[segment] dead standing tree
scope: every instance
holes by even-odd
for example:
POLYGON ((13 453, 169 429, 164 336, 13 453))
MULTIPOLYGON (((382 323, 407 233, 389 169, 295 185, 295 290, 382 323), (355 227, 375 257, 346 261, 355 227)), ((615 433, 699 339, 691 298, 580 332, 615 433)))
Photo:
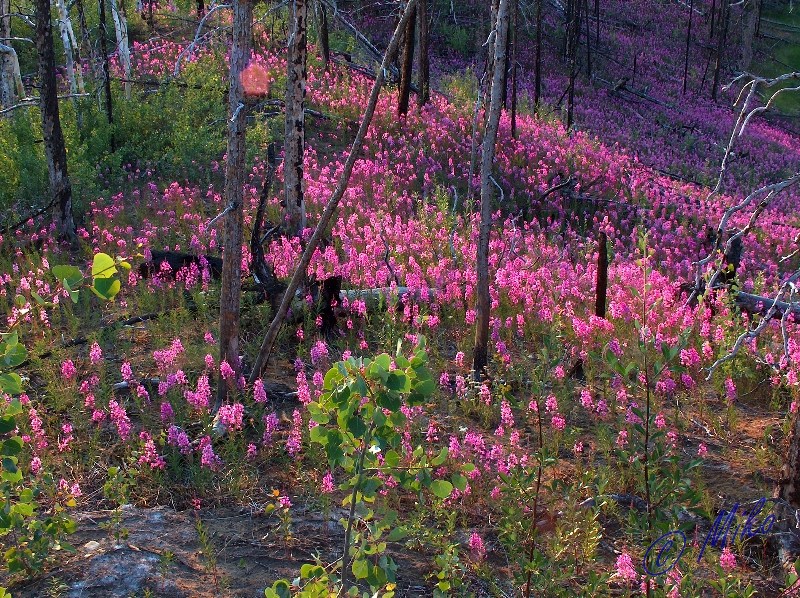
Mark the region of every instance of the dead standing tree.
POLYGON ((305 276, 313 255, 338 205, 346 190, 356 161, 362 149, 362 145, 375 111, 380 90, 386 73, 397 51, 398 42, 416 4, 416 0, 409 0, 401 18, 397 25, 384 55, 376 76, 364 115, 345 164, 339 181, 325 208, 315 229, 305 248, 276 314, 264 338, 249 379, 251 385, 259 377, 270 356, 274 344, 296 292, 305 276))
POLYGON ((509 6, 510 0, 500 0, 496 12, 496 19, 494 23, 493 64, 488 115, 482 150, 481 177, 481 215, 477 256, 476 313, 476 328, 475 345, 473 351, 473 367, 475 380, 480 381, 486 374, 488 359, 489 322, 491 305, 489 277, 489 241, 491 229, 492 205, 491 176, 495 153, 495 148, 502 106, 504 76, 506 68, 506 52, 510 13, 509 6))
MULTIPOLYGON (((688 300, 692 302, 705 293, 725 289, 730 291, 737 306, 742 310, 761 317, 755 318, 750 327, 739 335, 730 351, 712 364, 708 371, 708 380, 723 363, 734 359, 746 344, 761 336, 773 321, 779 321, 782 350, 786 363, 790 365, 788 323, 791 318, 798 322, 800 318, 800 268, 785 275, 772 296, 760 296, 738 290, 729 286, 731 282, 726 274, 727 263, 737 251, 736 246, 741 244, 747 234, 754 230, 760 217, 767 211, 777 197, 792 186, 800 185, 800 170, 783 180, 763 186, 726 210, 717 228, 716 241, 710 253, 696 264, 697 268, 693 291, 688 300), (748 214, 745 224, 737 230, 731 227, 731 220, 736 214, 748 214)), ((718 179, 711 196, 720 193, 735 141, 741 135, 753 117, 769 109, 779 95, 789 92, 800 92, 800 85, 782 88, 768 96, 767 102, 762 106, 750 108, 760 93, 758 88, 769 89, 792 80, 800 82, 800 71, 771 79, 766 79, 746 74, 739 76, 728 88, 739 81, 746 80, 736 103, 743 102, 722 161, 718 179)), ((788 450, 783 466, 783 473, 774 490, 777 509, 782 509, 784 504, 796 509, 800 506, 800 418, 796 414, 793 419, 788 450)), ((780 362, 772 363, 759 359, 764 364, 772 368, 776 375, 782 375, 780 362)), ((778 259, 780 263, 786 263, 800 253, 800 248, 778 259)), ((778 534, 782 553, 787 551, 784 534, 778 534)), ((794 245, 800 245, 800 233, 794 239, 794 245)), ((724 35, 724 21, 720 35, 724 35)))
POLYGON ((285 147, 284 174, 286 221, 290 235, 300 236, 306 226, 306 218, 304 196, 304 177, 303 164, 305 149, 305 104, 307 73, 307 0, 291 0, 289 9, 290 23, 290 31, 288 41, 286 100, 285 113, 285 147))
POLYGON ((415 8, 406 26, 403 38, 403 48, 398 97, 398 116, 403 116, 407 114, 409 108, 412 79, 415 45, 415 38, 416 8, 415 8))
MULTIPOLYGON (((239 340, 242 248, 243 236, 243 192, 245 172, 245 153, 246 111, 242 73, 250 59, 252 39, 252 0, 233 0, 233 40, 230 59, 229 111, 227 157, 225 179, 225 195, 227 203, 224 225, 222 281, 220 295, 220 359, 227 361, 238 377, 240 371, 239 354, 239 340)), ((236 380, 220 380, 217 391, 215 411, 227 400, 230 384, 236 380)))
POLYGON ((71 182, 68 175, 66 149, 60 122, 57 91, 56 70, 53 43, 50 0, 36 0, 35 5, 36 43, 39 65, 41 119, 46 159, 48 166, 50 193, 53 210, 53 218, 58 238, 72 242, 76 239, 75 225, 73 215, 71 182))

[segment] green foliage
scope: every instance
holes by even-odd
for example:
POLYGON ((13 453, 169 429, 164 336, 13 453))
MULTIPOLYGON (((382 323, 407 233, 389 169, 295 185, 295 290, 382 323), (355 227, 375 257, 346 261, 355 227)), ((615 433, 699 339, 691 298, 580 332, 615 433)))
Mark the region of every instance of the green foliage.
MULTIPOLYGON (((27 478, 19 459, 23 448, 23 441, 15 432, 17 428, 16 416, 22 413, 22 406, 17 398, 0 406, 0 435, 3 439, 0 451, 2 462, 2 472, 0 476, 0 491, 3 497, 0 509, 0 545, 4 550, 4 567, 9 574, 22 574, 30 575, 39 571, 53 550, 75 551, 63 538, 74 531, 76 525, 65 515, 65 506, 74 506, 74 499, 61 493, 50 474, 45 472, 32 479, 27 478), (44 513, 40 511, 39 499, 47 496, 50 506, 44 513)), ((20 394, 23 390, 21 377, 17 373, 6 371, 21 365, 27 358, 27 351, 19 342, 17 332, 2 334, 0 349, 0 392, 12 396, 20 394)))
POLYGON ((358 586, 349 586, 348 580, 353 579, 370 587, 371 595, 394 596, 397 567, 392 558, 386 554, 387 542, 398 541, 407 535, 406 527, 398 524, 398 512, 381 506, 372 507, 387 475, 391 476, 400 487, 416 492, 424 502, 427 490, 434 501, 447 498, 455 486, 463 487, 465 480, 458 472, 450 480, 434 479, 433 471, 445 463, 448 452, 446 448, 431 456, 419 445, 410 456, 402 456, 402 431, 407 420, 401 406, 422 405, 430 399, 436 387, 427 365, 428 356, 425 347, 425 339, 421 338, 412 356, 404 356, 399 342, 394 358, 385 353, 373 358, 351 358, 337 363, 325 374, 323 392, 318 401, 308 405, 312 420, 318 424, 311 431, 311 441, 323 447, 331 468, 339 467, 349 476, 339 487, 348 493, 342 504, 349 509, 349 518, 341 520, 345 530, 345 550, 342 558, 330 571, 319 565, 304 565, 299 576, 291 587, 286 580, 280 580, 264 592, 266 597, 289 596, 291 588, 300 588, 295 596, 327 596, 329 591, 345 588, 348 595, 358 595, 358 586))

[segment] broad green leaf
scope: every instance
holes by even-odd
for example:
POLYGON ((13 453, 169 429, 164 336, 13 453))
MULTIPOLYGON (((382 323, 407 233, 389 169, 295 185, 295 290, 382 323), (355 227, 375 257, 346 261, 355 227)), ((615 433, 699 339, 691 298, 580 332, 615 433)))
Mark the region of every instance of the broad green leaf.
POLYGON ((75 288, 79 286, 83 283, 84 278, 81 270, 76 267, 68 265, 57 265, 51 268, 53 275, 59 280, 68 288, 75 288))
POLYGON ((430 489, 434 495, 442 499, 448 498, 452 492, 453 486, 450 482, 443 480, 434 480, 430 485, 430 489))
POLYGON ((121 287, 121 283, 118 279, 104 278, 98 278, 94 280, 94 285, 90 288, 99 298, 107 300, 113 300, 118 293, 121 287))
POLYGON ((23 391, 22 379, 18 374, 12 372, 8 373, 0 374, 0 390, 5 393, 11 395, 21 394, 23 391))
POLYGON ((465 491, 467 484, 467 478, 460 474, 456 473, 451 476, 451 480, 455 488, 456 488, 460 491, 465 491))
POLYGON ((110 278, 118 272, 115 264, 115 260, 105 253, 99 253, 94 256, 92 268, 92 276, 95 280, 95 284, 99 278, 100 279, 110 278))
POLYGON ((379 355, 375 358, 374 363, 379 366, 384 370, 388 371, 391 366, 391 358, 388 354, 384 353, 379 355))
POLYGON ((24 346, 18 343, 12 344, 8 343, 6 349, 2 357, 2 365, 11 368, 16 367, 23 363, 27 357, 27 352, 24 346))
POLYGON ((16 423, 14 417, 7 415, 0 418, 0 434, 4 434, 8 433, 12 431, 16 428, 16 423))
POLYGON ((356 579, 365 579, 369 574, 369 564, 367 560, 363 558, 358 558, 353 562, 352 569, 353 574, 356 579))
POLYGON ((411 392, 411 381, 405 374, 398 372, 390 372, 385 386, 391 390, 403 393, 411 392))

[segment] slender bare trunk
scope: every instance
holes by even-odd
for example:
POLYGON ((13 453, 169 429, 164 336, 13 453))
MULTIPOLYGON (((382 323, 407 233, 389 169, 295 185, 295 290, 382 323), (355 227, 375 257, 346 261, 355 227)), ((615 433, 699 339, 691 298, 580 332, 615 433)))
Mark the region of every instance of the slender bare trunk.
POLYGON ((105 5, 105 0, 99 0, 100 49, 102 57, 102 66, 105 102, 105 110, 108 123, 111 129, 110 138, 110 148, 112 152, 116 150, 115 138, 113 128, 113 115, 109 57, 107 45, 107 39, 108 35, 105 5))
POLYGON ((588 0, 584 0, 584 10, 586 42, 587 77, 591 80, 592 74, 592 58, 591 51, 592 43, 591 45, 589 6, 588 0))
POLYGON ((414 57, 416 9, 412 13, 411 18, 406 25, 404 34, 402 62, 400 76, 398 99, 398 116, 402 116, 407 114, 409 105, 414 57))
MULTIPOLYGON (((224 249, 220 301, 220 359, 228 362, 238 378, 240 372, 239 353, 239 341, 241 274, 243 231, 243 190, 245 179, 246 108, 241 74, 250 59, 252 39, 252 5, 250 0, 235 0, 233 7, 233 41, 230 58, 230 67, 228 137, 225 188, 225 195, 229 210, 225 217, 223 245, 224 249)), ((227 400, 229 388, 236 382, 220 379, 217 389, 215 411, 227 400)))
MULTIPOLYGON (((25 90, 22 82, 18 58, 15 50, 11 44, 11 7, 10 0, 0 0, 0 49, 0 107, 9 108, 16 104, 18 98, 26 97, 25 90)), ((11 111, 7 115, 11 118, 11 111)))
POLYGON ((575 84, 578 68, 578 52, 580 37, 581 4, 580 0, 573 0, 572 5, 572 16, 568 32, 568 40, 569 62, 570 68, 568 102, 567 109, 567 121, 566 125, 568 129, 572 128, 574 116, 574 98, 575 84))
POLYGON ((430 43, 429 20, 427 5, 427 0, 418 0, 417 12, 418 32, 419 42, 417 71, 418 69, 419 91, 417 101, 419 106, 425 105, 430 99, 430 66, 429 49, 430 43))
POLYGON ((315 3, 316 9, 321 57, 323 61, 325 70, 329 69, 330 58, 329 27, 326 7, 320 0, 315 3))
POLYGON ((409 0, 402 17, 396 27, 376 76, 366 110, 352 145, 339 182, 327 204, 313 233, 305 247, 303 254, 283 297, 281 304, 264 338, 249 379, 250 384, 259 378, 263 369, 269 358, 276 339, 296 292, 304 278, 312 257, 337 207, 347 188, 353 168, 361 150, 363 142, 376 108, 380 89, 383 83, 385 74, 397 51, 398 41, 416 3, 416 0, 409 0))
POLYGON ((481 179, 481 216, 477 254, 476 319, 476 332, 473 356, 473 366, 475 379, 479 381, 485 376, 488 357, 489 323, 491 302, 490 297, 489 270, 489 245, 492 209, 491 176, 495 153, 495 148, 502 106, 502 84, 506 63, 506 43, 509 26, 509 0, 500 0, 497 11, 497 19, 494 25, 496 36, 494 47, 494 69, 492 75, 491 96, 482 152, 481 179))
POLYGON ((304 117, 307 74, 307 7, 306 0, 292 0, 290 6, 290 31, 288 43, 286 103, 285 116, 285 147, 284 176, 286 211, 286 219, 290 235, 300 235, 306 226, 306 218, 304 196, 304 178, 303 165, 305 142, 305 122, 304 117))
POLYGON ((542 6, 543 0, 536 0, 536 38, 535 42, 536 46, 535 55, 535 73, 534 96, 534 106, 537 110, 540 103, 541 93, 542 41, 542 6))
MULTIPOLYGON (((127 28, 127 21, 125 17, 124 12, 120 11, 116 0, 110 0, 110 4, 114 23, 117 43, 117 47, 119 58, 126 80, 131 80, 131 64, 127 28)), ((126 99, 130 100, 131 92, 131 85, 129 81, 124 81, 123 87, 126 99)))
POLYGON ((605 318, 606 314, 608 275, 608 259, 607 234, 601 231, 598 235, 598 256, 597 267, 596 290, 596 295, 595 316, 605 318))
POLYGON ((511 130, 512 138, 517 139, 517 115, 518 93, 517 68, 518 21, 519 4, 519 0, 513 0, 513 8, 511 30, 510 37, 512 41, 510 58, 511 64, 511 130))
POLYGON ((691 35, 693 15, 693 10, 694 0, 690 0, 689 15, 689 20, 687 28, 684 71, 683 82, 683 94, 685 95, 687 91, 688 74, 689 56, 690 51, 691 35))
POLYGON ((719 32, 718 41, 716 52, 714 74, 712 88, 712 100, 716 102, 718 93, 720 79, 728 31, 730 11, 727 0, 721 0, 720 13, 720 23, 721 31, 719 32))
POLYGON ((17 99, 25 97, 25 91, 21 76, 18 58, 16 52, 10 43, 6 44, 0 43, 0 106, 3 108, 9 108, 16 104, 17 99))
POLYGON ((196 5, 197 11, 197 15, 198 19, 202 19, 205 14, 205 7, 204 0, 197 0, 196 5))
POLYGON ((67 75, 70 85, 71 93, 84 93, 85 89, 80 61, 80 49, 77 43, 73 29, 71 20, 64 0, 56 0, 59 18, 59 26, 62 43, 64 47, 67 75), (78 62, 75 61, 75 54, 78 54, 78 62))
POLYGON ((36 44, 39 63, 40 95, 40 105, 45 154, 48 165, 50 191, 53 204, 53 218, 58 239, 74 241, 76 237, 72 206, 71 186, 67 169, 67 158, 65 144, 60 122, 57 92, 57 85, 51 20, 50 15, 50 0, 36 0, 35 5, 36 35, 36 44))

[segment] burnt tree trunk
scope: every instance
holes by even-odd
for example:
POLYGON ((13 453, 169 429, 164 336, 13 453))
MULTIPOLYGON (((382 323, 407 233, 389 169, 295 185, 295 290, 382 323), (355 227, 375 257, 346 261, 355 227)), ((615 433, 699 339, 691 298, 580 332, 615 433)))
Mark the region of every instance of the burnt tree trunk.
POLYGON ((586 45, 587 74, 587 78, 591 80, 592 72, 592 61, 591 50, 592 46, 591 41, 590 25, 589 0, 584 0, 584 13, 585 23, 586 45))
POLYGON ((290 234, 299 236, 306 227, 306 219, 304 199, 304 180, 303 164, 305 144, 305 122, 304 118, 307 72, 307 0, 292 0, 290 7, 290 30, 288 44, 286 100, 285 117, 285 144, 284 179, 286 210, 286 223, 290 234))
POLYGON ((430 99, 430 59, 429 55, 430 39, 429 18, 427 8, 427 0, 418 0, 417 7, 417 14, 419 45, 418 52, 418 62, 417 66, 419 85, 419 93, 417 97, 417 102, 419 106, 425 105, 430 99))
MULTIPOLYGON (((306 246, 278 309, 263 340, 248 382, 253 383, 260 375, 269 358, 280 329, 286 318, 292 299, 305 276, 313 255, 340 201, 344 194, 376 108, 380 89, 383 83, 385 74, 397 51, 398 43, 401 33, 409 19, 416 0, 409 0, 404 12, 392 36, 377 73, 366 109, 355 137, 338 183, 327 203, 318 223, 306 246)), ((347 587, 343 574, 341 585, 347 587)), ((344 566, 343 571, 347 571, 349 566, 344 566)))
POLYGON ((416 9, 412 11, 411 18, 406 25, 404 33, 402 61, 400 75, 398 98, 398 116, 402 116, 407 114, 409 105, 414 57, 416 9))
POLYGON ((329 28, 326 7, 320 0, 316 4, 316 11, 319 35, 319 40, 321 57, 323 61, 325 70, 329 71, 330 57, 329 28))
POLYGON ((596 290, 596 295, 595 316, 602 318, 606 317, 607 292, 608 280, 608 261, 607 234, 601 231, 598 236, 598 256, 597 267, 596 290))
POLYGON ((99 0, 100 51, 102 58, 103 79, 105 99, 105 110, 108 123, 111 129, 110 136, 110 148, 113 153, 116 149, 113 127, 113 115, 109 58, 107 43, 107 38, 108 34, 106 22, 105 0, 99 0))
POLYGON ((687 29, 686 43, 684 67, 683 86, 683 94, 685 95, 687 91, 688 71, 692 25, 694 0, 690 0, 689 13, 689 19, 687 29))
POLYGON ((205 14, 205 7, 204 0, 197 0, 196 4, 197 14, 198 19, 202 19, 205 14))
POLYGON ((730 11, 727 0, 721 0, 720 13, 720 25, 721 29, 719 33, 715 59, 714 77, 712 87, 712 100, 716 102, 717 98, 721 73, 723 60, 727 38, 730 11))
POLYGON ((511 67, 511 132, 512 138, 517 139, 517 115, 518 93, 517 66, 518 23, 519 0, 513 0, 513 7, 510 36, 511 40, 511 51, 510 55, 511 67))
POLYGON ((536 36, 535 43, 536 47, 535 52, 535 72, 534 95, 534 108, 538 109, 540 102, 541 96, 542 44, 542 6, 543 0, 536 0, 536 36))
POLYGON ((502 85, 506 64, 506 43, 509 26, 509 0, 500 0, 496 13, 494 53, 491 89, 491 95, 482 151, 481 178, 481 215, 477 253, 476 320, 475 346, 473 352, 473 367, 475 380, 479 381, 486 376, 486 369, 488 361, 489 322, 491 305, 489 275, 489 246, 492 209, 491 176, 495 153, 495 148, 502 106, 502 85))
MULTIPOLYGON (((230 72, 227 155, 225 178, 225 195, 229 210, 224 221, 222 281, 220 295, 220 360, 225 360, 233 369, 237 378, 240 372, 239 353, 239 339, 242 247, 243 237, 243 189, 245 178, 246 109, 241 74, 250 59, 252 39, 252 5, 250 0, 235 0, 233 7, 233 41, 230 57, 230 72)), ((215 411, 228 399, 229 387, 237 382, 220 379, 218 384, 215 411)))
POLYGON ((67 170, 67 158, 65 144, 60 122, 57 91, 56 71, 49 0, 35 0, 36 42, 39 66, 41 119, 45 153, 48 166, 50 193, 53 204, 53 218, 58 238, 72 242, 76 239, 75 226, 73 216, 71 186, 67 170))
POLYGON ((581 4, 580 0, 572 0, 572 16, 568 30, 569 72, 569 88, 567 110, 567 119, 566 126, 568 130, 572 128, 574 116, 574 97, 575 85, 578 69, 578 52, 580 37, 581 4))

